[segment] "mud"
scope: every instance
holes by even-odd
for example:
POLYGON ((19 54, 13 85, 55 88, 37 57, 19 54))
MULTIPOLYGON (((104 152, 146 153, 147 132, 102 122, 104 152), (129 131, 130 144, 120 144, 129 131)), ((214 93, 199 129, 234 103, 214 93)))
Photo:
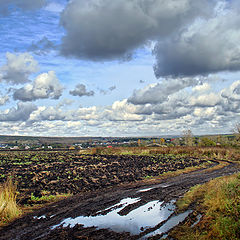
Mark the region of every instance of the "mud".
POLYGON ((191 209, 183 215, 177 217, 171 206, 168 214, 155 222, 155 212, 151 216, 151 211, 155 207, 150 203, 161 205, 162 208, 172 201, 176 200, 186 192, 191 187, 197 184, 201 184, 217 177, 232 174, 239 171, 238 165, 229 162, 227 166, 212 171, 200 170, 194 172, 173 177, 160 182, 160 180, 153 180, 150 184, 143 181, 117 185, 112 187, 105 188, 88 192, 83 192, 75 196, 53 204, 30 214, 26 215, 0 230, 0 239, 24 240, 35 239, 50 239, 54 240, 73 239, 160 239, 163 235, 165 236, 174 224, 188 216, 191 211, 191 209), (110 215, 114 212, 114 217, 127 217, 132 216, 128 219, 129 223, 134 217, 134 211, 138 209, 145 209, 151 217, 152 224, 144 223, 144 217, 136 228, 138 230, 131 231, 129 227, 112 230, 111 223, 111 219, 101 226, 97 221, 92 224, 86 224, 80 221, 75 225, 79 219, 95 219, 110 215))

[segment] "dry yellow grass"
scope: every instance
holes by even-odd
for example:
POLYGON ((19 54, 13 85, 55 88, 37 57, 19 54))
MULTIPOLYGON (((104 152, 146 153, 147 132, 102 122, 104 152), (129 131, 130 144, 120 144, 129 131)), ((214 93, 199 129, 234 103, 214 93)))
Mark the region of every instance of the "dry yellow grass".
POLYGON ((82 150, 78 153, 83 154, 105 154, 122 155, 126 154, 133 155, 145 155, 166 154, 181 155, 185 155, 193 157, 203 157, 208 159, 212 159, 214 158, 220 160, 229 160, 240 161, 240 150, 236 148, 214 147, 202 147, 194 146, 196 147, 180 146, 175 146, 173 147, 115 147, 111 148, 101 147, 84 150, 82 150))
POLYGON ((17 193, 16 189, 17 190, 16 184, 14 184, 12 180, 9 178, 5 183, 0 186, 0 225, 2 225, 11 221, 17 217, 21 214, 21 211, 16 202, 17 193))

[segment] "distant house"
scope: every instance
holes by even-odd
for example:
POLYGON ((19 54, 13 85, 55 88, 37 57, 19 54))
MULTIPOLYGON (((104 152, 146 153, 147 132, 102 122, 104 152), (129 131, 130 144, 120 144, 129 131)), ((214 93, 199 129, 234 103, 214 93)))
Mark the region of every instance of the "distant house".
POLYGON ((18 146, 14 146, 10 149, 14 150, 18 150, 20 148, 18 146))
POLYGON ((48 146, 48 149, 53 149, 53 147, 52 146, 48 146))

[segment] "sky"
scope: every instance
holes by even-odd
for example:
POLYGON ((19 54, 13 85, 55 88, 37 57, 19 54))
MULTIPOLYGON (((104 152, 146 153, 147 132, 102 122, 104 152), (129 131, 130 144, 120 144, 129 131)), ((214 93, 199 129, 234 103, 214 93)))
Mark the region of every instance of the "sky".
POLYGON ((234 0, 86 0, 0 0, 0 135, 59 136, 100 136, 104 137, 155 136, 180 135, 189 128, 195 135, 231 133, 240 119, 240 1, 234 0))

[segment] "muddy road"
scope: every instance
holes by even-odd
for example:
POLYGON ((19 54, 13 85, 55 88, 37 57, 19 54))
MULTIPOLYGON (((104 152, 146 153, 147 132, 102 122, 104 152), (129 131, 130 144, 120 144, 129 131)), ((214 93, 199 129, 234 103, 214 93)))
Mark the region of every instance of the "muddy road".
POLYGON ((229 175, 239 171, 238 165, 230 162, 227 165, 220 169, 211 170, 207 169, 197 171, 162 180, 143 181, 119 185, 109 188, 82 193, 70 198, 61 201, 22 217, 0 231, 0 239, 18 239, 22 240, 37 239, 50 239, 54 240, 67 239, 159 239, 167 234, 170 229, 186 218, 195 209, 189 209, 187 212, 176 215, 175 210, 175 201, 194 185, 204 183, 219 176, 229 175))

